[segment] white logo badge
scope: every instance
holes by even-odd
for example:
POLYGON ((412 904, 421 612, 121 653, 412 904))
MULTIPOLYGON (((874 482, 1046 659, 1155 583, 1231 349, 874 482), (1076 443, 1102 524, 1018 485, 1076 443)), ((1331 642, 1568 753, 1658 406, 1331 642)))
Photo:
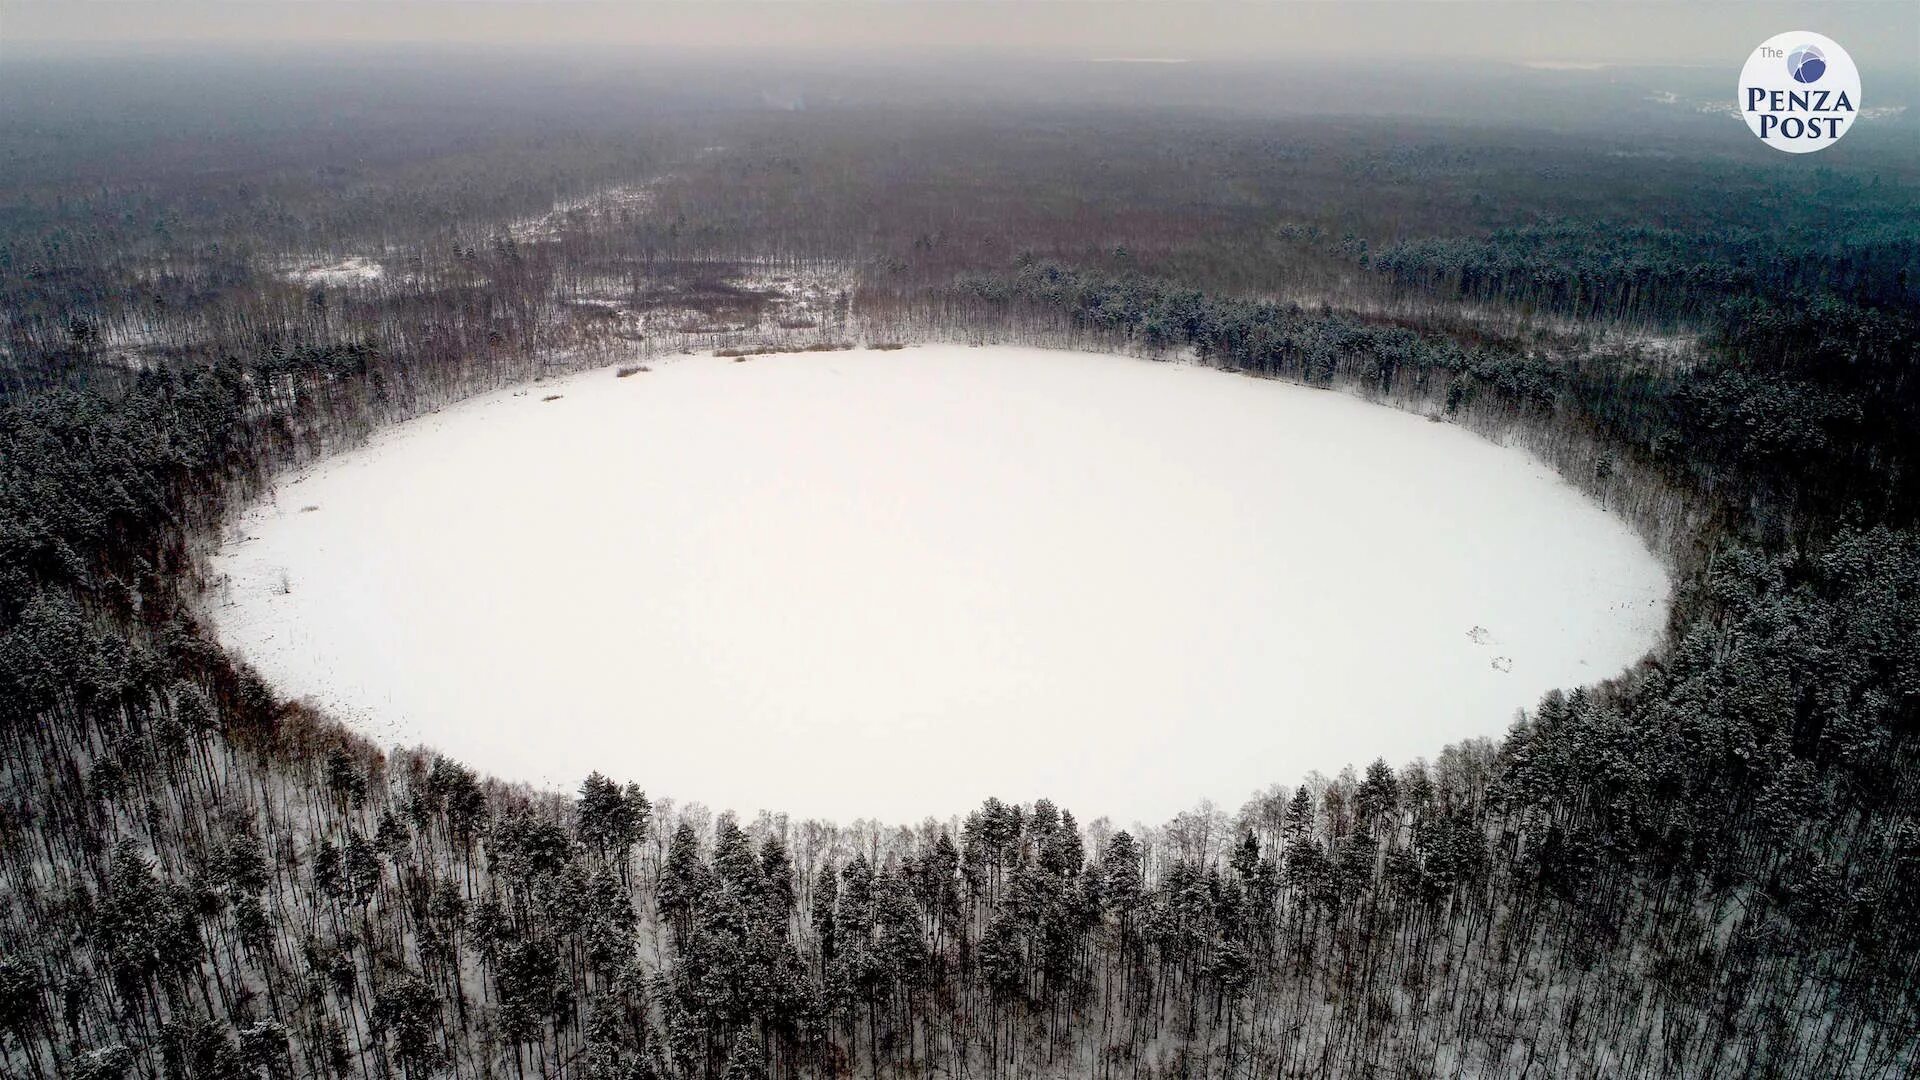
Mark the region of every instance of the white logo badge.
POLYGON ((1790 153, 1807 153, 1831 146, 1851 128, 1862 102, 1859 72, 1846 50, 1824 35, 1805 31, 1793 31, 1773 36, 1755 49, 1745 64, 1739 80, 1738 107, 1753 133, 1772 147, 1790 153))

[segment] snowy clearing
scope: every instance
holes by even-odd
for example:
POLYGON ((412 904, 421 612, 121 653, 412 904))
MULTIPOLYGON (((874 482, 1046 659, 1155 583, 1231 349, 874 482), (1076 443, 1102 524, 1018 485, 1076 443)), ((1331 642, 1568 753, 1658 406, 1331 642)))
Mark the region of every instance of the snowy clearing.
POLYGON ((580 198, 556 201, 549 211, 513 222, 507 229, 508 236, 519 242, 546 242, 560 239, 570 227, 579 226, 596 217, 608 220, 621 220, 648 212, 653 206, 655 197, 651 181, 645 184, 613 186, 580 198))
POLYGON ((901 350, 682 358, 621 379, 609 368, 482 398, 403 425, 280 486, 273 502, 248 511, 215 561, 229 579, 207 602, 220 634, 286 693, 312 696, 388 744, 423 742, 501 776, 570 788, 594 768, 675 798, 740 810, 910 822, 1000 798, 1050 797, 1082 816, 1158 822, 1206 797, 1234 807, 1254 789, 1382 756, 1397 764, 1468 736, 1497 735, 1544 691, 1609 677, 1655 644, 1669 589, 1662 567, 1625 526, 1529 457, 1448 426, 1337 394, 1182 365, 1032 348, 934 346, 901 350))
POLYGON ((373 284, 381 280, 385 273, 382 265, 370 258, 361 256, 352 256, 335 262, 318 264, 311 262, 296 264, 286 271, 287 278, 295 283, 310 286, 341 286, 373 284))

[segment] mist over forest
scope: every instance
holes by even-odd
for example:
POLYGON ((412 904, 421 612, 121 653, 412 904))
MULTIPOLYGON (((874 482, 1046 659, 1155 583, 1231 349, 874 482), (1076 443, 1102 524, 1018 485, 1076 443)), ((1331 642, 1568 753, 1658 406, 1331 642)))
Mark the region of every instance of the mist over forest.
MULTIPOLYGON (((36 9, 19 25, 71 35, 0 42, 0 1069, 38 1079, 577 1076, 605 1080, 806 1077, 1898 1077, 1920 1054, 1920 138, 1920 79, 1897 11, 1836 15, 1889 29, 1861 48, 1866 108, 1844 140, 1817 155, 1782 156, 1743 130, 1730 66, 1693 54, 1711 35, 1694 27, 1644 65, 1502 39, 1502 57, 1328 55, 1281 65, 1249 48, 1194 55, 815 46, 786 55, 654 44, 450 41, 210 41, 184 12, 179 39, 144 49, 36 9), (214 629, 236 521, 295 477, 410 423, 492 395, 557 411, 583 379, 642 393, 679 356, 736 367, 960 345, 1069 348, 1332 391, 1524 452, 1634 533, 1674 582, 1665 624, 1644 660, 1547 693, 1504 731, 1410 760, 1276 762, 1269 786, 1162 821, 1112 821, 1043 791, 989 791, 964 815, 833 821, 709 805, 671 776, 586 775, 553 789, 484 773, 433 746, 394 746, 264 677, 214 629)), ((858 792, 857 760, 793 761, 858 792)), ((993 748, 1006 757, 1043 754, 1039 738, 993 748)))

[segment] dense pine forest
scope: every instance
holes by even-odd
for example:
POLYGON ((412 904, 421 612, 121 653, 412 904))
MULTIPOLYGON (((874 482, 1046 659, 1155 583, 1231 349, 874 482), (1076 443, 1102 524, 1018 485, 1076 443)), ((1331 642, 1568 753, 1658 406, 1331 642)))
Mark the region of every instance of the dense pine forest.
POLYGON ((38 104, 0 112, 0 1066, 33 1079, 573 1076, 605 1080, 809 1077, 1901 1077, 1920 1059, 1920 170, 1910 126, 1861 133, 1805 169, 1689 113, 1620 145, 1542 131, 1180 107, 1125 116, 1100 99, 1020 109, 991 95, 936 106, 868 82, 690 72, 672 93, 601 72, 510 96, 483 72, 413 71, 386 97, 348 93, 348 123, 315 129, 305 67, 208 75, 258 88, 249 113, 208 113, 194 77, 145 98, 93 68, 0 69, 38 104), (738 352, 924 339, 1092 346, 1336 389, 1525 446, 1634 526, 1672 567, 1677 589, 1666 643, 1636 669, 1548 696, 1499 742, 1464 741, 1429 762, 1274 762, 1274 776, 1311 778, 1157 824, 1083 821, 1039 792, 1000 792, 957 820, 823 822, 712 813, 666 778, 588 776, 562 794, 483 777, 427 748, 385 748, 261 681, 208 632, 206 557, 224 522, 282 472, 481 390, 694 349, 738 352))

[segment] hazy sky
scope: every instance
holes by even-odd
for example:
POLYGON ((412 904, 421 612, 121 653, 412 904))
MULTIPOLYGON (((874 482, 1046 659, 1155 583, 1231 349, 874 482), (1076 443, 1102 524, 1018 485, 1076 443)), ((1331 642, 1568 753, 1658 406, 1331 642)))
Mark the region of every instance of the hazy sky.
POLYGON ((865 2, 858 0, 607 2, 600 0, 61 0, 0 0, 0 58, 74 42, 94 47, 175 47, 196 43, 521 44, 665 47, 692 50, 968 50, 1138 57, 1272 56, 1278 64, 1290 57, 1482 57, 1515 60, 1735 65, 1764 38, 1789 30, 1816 30, 1844 44, 1869 75, 1874 67, 1908 79, 1920 71, 1920 4, 1907 0, 1865 3, 1478 3, 1399 0, 1390 3, 1280 2, 1241 5, 1192 2, 865 2))

